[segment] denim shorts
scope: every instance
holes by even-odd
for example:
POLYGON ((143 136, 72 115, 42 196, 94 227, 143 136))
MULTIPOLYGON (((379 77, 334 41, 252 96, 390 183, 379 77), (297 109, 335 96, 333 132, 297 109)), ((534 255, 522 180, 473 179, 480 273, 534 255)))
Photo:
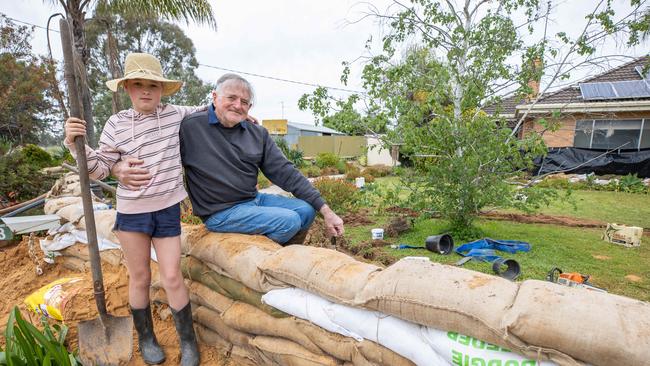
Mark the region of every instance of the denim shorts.
POLYGON ((139 232, 144 233, 152 237, 160 238, 165 237, 172 237, 180 235, 181 231, 180 218, 180 202, 167 208, 158 211, 145 213, 133 214, 127 214, 117 213, 116 220, 112 231, 139 232))

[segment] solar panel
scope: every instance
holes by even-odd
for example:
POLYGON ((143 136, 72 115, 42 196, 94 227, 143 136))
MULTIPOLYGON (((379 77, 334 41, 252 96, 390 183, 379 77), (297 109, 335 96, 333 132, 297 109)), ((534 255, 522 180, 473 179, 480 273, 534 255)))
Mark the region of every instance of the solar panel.
POLYGON ((613 82, 612 85, 616 92, 619 98, 631 98, 650 97, 650 89, 646 81, 642 80, 631 80, 629 81, 625 81, 613 82))
POLYGON ((618 99, 641 98, 650 98, 650 80, 625 80, 627 81, 607 82, 602 82, 584 83, 580 84, 580 89, 584 100, 611 100, 618 99))
POLYGON ((635 69, 641 77, 642 78, 647 79, 645 80, 650 80, 650 68, 644 75, 643 70, 644 67, 640 66, 636 66, 635 69))
POLYGON ((580 89, 584 100, 593 100, 612 99, 617 97, 614 89, 610 82, 596 82, 592 83, 580 83, 580 89))

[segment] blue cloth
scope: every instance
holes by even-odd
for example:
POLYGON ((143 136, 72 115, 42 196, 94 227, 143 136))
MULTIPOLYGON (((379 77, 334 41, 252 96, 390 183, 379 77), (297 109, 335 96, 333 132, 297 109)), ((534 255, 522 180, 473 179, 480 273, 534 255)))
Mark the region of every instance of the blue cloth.
POLYGON ((216 232, 223 232, 253 234, 265 235, 278 243, 283 244, 290 240, 295 234, 302 230, 307 230, 315 218, 316 213, 313 207, 303 200, 270 194, 258 193, 253 200, 240 203, 212 215, 204 222, 207 229, 216 232))
POLYGON ((496 253, 497 250, 509 253, 524 252, 530 251, 531 245, 527 242, 511 240, 496 240, 489 238, 483 238, 460 246, 455 249, 456 253, 466 257, 471 257, 474 259, 488 262, 492 262, 500 258, 496 253))
POLYGON ((133 214, 125 214, 117 212, 115 224, 113 228, 114 231, 137 232, 144 233, 152 237, 158 238, 167 237, 174 237, 180 235, 181 231, 180 218, 180 202, 164 209, 152 212, 133 214))

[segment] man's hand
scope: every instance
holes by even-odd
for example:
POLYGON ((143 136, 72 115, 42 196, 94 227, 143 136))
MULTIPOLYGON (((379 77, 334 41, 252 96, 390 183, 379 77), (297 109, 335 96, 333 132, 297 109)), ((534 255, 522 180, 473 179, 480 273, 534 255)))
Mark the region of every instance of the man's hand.
POLYGON ((328 235, 333 236, 342 236, 344 233, 344 225, 343 220, 330 209, 328 205, 323 205, 320 210, 320 213, 323 215, 328 235))
POLYGON ((250 122, 256 125, 259 125, 259 123, 258 119, 250 115, 249 116, 248 114, 246 119, 250 122))
POLYGON ((122 186, 131 190, 138 190, 150 183, 152 176, 149 171, 149 169, 137 167, 144 163, 144 160, 133 158, 128 158, 125 160, 120 161, 113 166, 111 170, 112 175, 116 177, 122 186))

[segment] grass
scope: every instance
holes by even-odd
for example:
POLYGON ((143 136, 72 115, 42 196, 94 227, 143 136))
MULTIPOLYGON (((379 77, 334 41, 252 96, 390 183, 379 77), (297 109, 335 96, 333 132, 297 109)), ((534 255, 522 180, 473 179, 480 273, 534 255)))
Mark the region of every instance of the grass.
MULTIPOLYGON (((527 241, 533 246, 530 252, 513 254, 500 253, 503 257, 515 259, 521 266, 522 272, 517 281, 530 279, 545 280, 547 272, 556 266, 567 272, 578 272, 590 275, 592 283, 613 293, 650 302, 650 247, 646 236, 642 241, 642 246, 635 248, 628 248, 605 242, 601 239, 602 229, 586 229, 543 224, 527 224, 504 221, 478 220, 477 225, 488 238, 527 241), (637 282, 624 278, 629 275, 637 276, 641 280, 637 282)), ((650 195, 594 191, 574 191, 573 196, 576 202, 577 211, 568 202, 557 202, 541 211, 546 214, 567 216, 650 227, 650 195)), ((423 245, 427 236, 443 233, 445 222, 435 219, 415 220, 414 228, 396 238, 385 238, 392 244, 423 245)), ((370 240, 370 229, 377 227, 383 227, 391 217, 384 215, 371 216, 376 223, 357 227, 346 227, 346 236, 353 245, 370 240)), ((413 249, 396 250, 386 247, 382 249, 398 258, 409 256, 427 256, 433 261, 452 265, 462 257, 456 254, 443 256, 425 250, 413 249)), ((492 273, 491 264, 471 261, 463 267, 486 273, 492 273)), ((389 177, 378 179, 380 185, 389 185, 397 183, 397 178, 389 177)), ((456 246, 464 243, 455 242, 456 246)))

